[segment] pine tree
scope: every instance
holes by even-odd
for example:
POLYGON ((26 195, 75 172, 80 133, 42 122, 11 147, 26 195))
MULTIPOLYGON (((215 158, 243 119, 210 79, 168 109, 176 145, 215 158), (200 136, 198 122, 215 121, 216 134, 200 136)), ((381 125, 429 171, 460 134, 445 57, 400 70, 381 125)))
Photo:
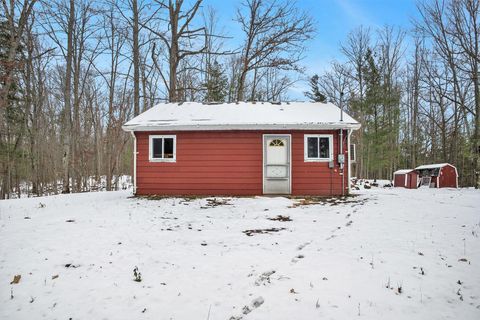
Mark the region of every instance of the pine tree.
MULTIPOLYGON (((15 61, 13 65, 7 62, 8 56, 9 46, 10 36, 11 38, 9 27, 6 21, 0 21, 0 88, 3 90, 6 85, 6 80, 7 68, 12 68, 15 70, 17 70, 21 63, 23 49, 23 43, 20 43, 17 49, 17 53, 15 61)), ((8 97, 6 105, 12 107, 13 103, 19 100, 19 91, 18 80, 16 77, 12 77, 13 81, 11 82, 8 89, 6 89, 8 92, 8 97)))
POLYGON ((377 58, 378 53, 368 49, 365 58, 366 64, 363 71, 365 76, 366 92, 365 99, 362 106, 365 117, 363 127, 365 139, 363 148, 367 155, 366 164, 367 172, 374 178, 379 178, 392 171, 389 167, 391 160, 399 155, 395 153, 397 149, 392 148, 399 130, 398 126, 400 95, 399 90, 382 70, 382 62, 381 58, 377 58))
POLYGON ((204 85, 206 89, 206 93, 205 100, 208 102, 224 102, 227 95, 228 90, 228 79, 224 73, 221 65, 216 61, 215 61, 208 66, 207 70, 208 78, 204 85))
POLYGON ((8 57, 10 49, 11 35, 11 31, 7 22, 0 19, 0 92, 7 94, 1 98, 7 98, 2 102, 3 107, 0 107, 0 200, 8 196, 13 184, 13 175, 15 170, 18 170, 20 161, 23 155, 20 151, 21 146, 20 142, 25 130, 25 105, 23 99, 23 91, 20 85, 18 74, 23 63, 24 48, 22 38, 16 49, 16 53, 13 61, 9 61, 8 57))
POLYGON ((306 97, 315 102, 323 102, 323 103, 327 102, 326 96, 320 92, 319 85, 319 76, 315 74, 315 75, 310 78, 309 83, 310 87, 310 91, 304 93, 306 97))

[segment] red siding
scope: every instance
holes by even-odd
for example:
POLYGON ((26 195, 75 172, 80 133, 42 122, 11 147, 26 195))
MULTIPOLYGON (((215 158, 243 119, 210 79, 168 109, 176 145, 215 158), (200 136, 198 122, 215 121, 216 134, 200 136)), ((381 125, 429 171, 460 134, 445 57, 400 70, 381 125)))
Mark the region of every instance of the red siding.
POLYGON ((405 174, 395 174, 394 177, 394 186, 397 187, 405 187, 405 174))
POLYGON ((418 188, 418 184, 419 180, 418 173, 414 171, 413 171, 407 174, 407 184, 406 188, 413 189, 414 189, 418 188))
MULTIPOLYGON (((182 132, 136 132, 137 144, 137 194, 142 195, 152 194, 167 195, 261 195, 263 191, 263 134, 292 134, 292 195, 328 195, 341 194, 342 182, 339 168, 336 159, 338 152, 338 131, 190 131, 182 132), (335 168, 329 170, 327 162, 304 162, 304 134, 333 134, 335 168), (176 162, 149 162, 148 155, 149 134, 175 134, 177 138, 176 143, 176 162)), ((347 164, 345 164, 345 188, 348 188, 347 164)), ((344 150, 348 160, 348 150, 345 143, 344 150)), ((346 142, 346 131, 344 131, 345 138, 346 142)))
POLYGON ((439 183, 439 187, 441 188, 446 187, 456 188, 457 186, 457 180, 456 171, 454 167, 450 165, 448 165, 440 169, 439 183))
POLYGON ((395 174, 394 177, 394 186, 397 187, 402 187, 412 189, 417 189, 419 180, 418 173, 414 171, 412 171, 406 174, 395 174))

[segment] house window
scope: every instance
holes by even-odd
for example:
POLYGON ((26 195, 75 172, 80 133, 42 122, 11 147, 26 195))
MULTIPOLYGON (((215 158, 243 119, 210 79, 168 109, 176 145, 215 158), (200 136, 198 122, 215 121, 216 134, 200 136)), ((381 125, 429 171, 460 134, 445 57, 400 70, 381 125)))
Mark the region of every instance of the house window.
POLYGON ((172 135, 149 135, 149 160, 152 162, 176 162, 176 136, 172 135))
POLYGON ((350 159, 352 163, 355 162, 356 162, 356 145, 354 144, 350 144, 350 159))
POLYGON ((305 161, 329 161, 333 160, 333 135, 305 135, 304 145, 305 149, 304 151, 305 155, 305 161))

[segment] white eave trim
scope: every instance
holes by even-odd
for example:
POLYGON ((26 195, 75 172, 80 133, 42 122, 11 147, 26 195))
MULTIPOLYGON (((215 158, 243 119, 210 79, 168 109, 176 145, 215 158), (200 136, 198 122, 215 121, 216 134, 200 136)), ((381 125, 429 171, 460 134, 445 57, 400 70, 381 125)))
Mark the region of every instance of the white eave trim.
POLYGON ((245 130, 291 130, 295 129, 302 130, 325 130, 348 129, 356 130, 360 128, 360 123, 329 123, 305 124, 298 123, 300 124, 213 124, 191 125, 158 125, 154 124, 150 125, 131 125, 127 124, 122 126, 123 131, 196 131, 245 130))

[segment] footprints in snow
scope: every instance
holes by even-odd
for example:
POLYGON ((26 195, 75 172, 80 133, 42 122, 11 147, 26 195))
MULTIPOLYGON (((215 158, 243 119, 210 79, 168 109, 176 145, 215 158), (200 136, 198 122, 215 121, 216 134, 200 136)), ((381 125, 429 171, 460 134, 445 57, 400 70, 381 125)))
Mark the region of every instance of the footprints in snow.
POLYGON ((302 250, 307 246, 311 244, 311 241, 307 241, 309 242, 306 242, 302 244, 297 247, 297 250, 300 250, 298 251, 302 250))
POLYGON ((263 272, 255 281, 255 285, 258 286, 269 284, 271 283, 270 278, 276 271, 274 270, 268 270, 270 271, 263 272))
MULTIPOLYGON (((264 303, 264 300, 261 296, 251 301, 250 305, 246 305, 243 307, 240 315, 230 317, 229 320, 240 320, 264 303)), ((271 284, 272 276, 277 272, 274 270, 269 270, 260 274, 255 281, 255 286, 265 286, 271 284)), ((351 215, 357 212, 359 208, 355 208, 352 213, 349 213, 344 217, 349 220, 346 222, 345 227, 349 227, 353 224, 353 220, 350 220, 351 215)), ((297 263, 301 260, 305 258, 305 254, 299 254, 290 260, 293 263, 297 263)), ((312 241, 308 241, 297 246, 297 250, 301 251, 312 243, 312 241)), ((325 240, 329 240, 334 238, 338 235, 332 234, 341 229, 341 227, 338 227, 330 232, 333 233, 325 240)), ((279 219, 283 216, 279 216, 269 220, 286 221, 291 221, 286 219, 279 219)), ((282 276, 278 276, 276 280, 280 280, 286 277, 282 276)), ((323 280, 329 280, 324 277, 323 280)), ((249 276, 254 275, 250 274, 249 276)))
MULTIPOLYGON (((331 233, 333 233, 324 240, 330 240, 338 236, 334 234, 336 232, 342 228, 343 227, 339 226, 335 229, 331 230, 331 233)), ((350 213, 349 213, 344 217, 347 219, 349 219, 354 212, 355 214, 358 210, 359 209, 354 209, 352 213, 350 213)), ((345 225, 345 227, 349 227, 353 224, 353 220, 349 220, 345 225)))
POLYGON ((243 307, 241 313, 243 314, 236 316, 232 316, 228 319, 231 320, 239 320, 243 319, 243 317, 247 315, 257 308, 261 306, 264 302, 264 298, 260 296, 252 300, 250 304, 243 307))
MULTIPOLYGON (((306 255, 300 254, 296 256, 291 260, 292 263, 296 263, 302 259, 306 257, 304 256, 306 255)), ((311 244, 312 241, 309 241, 302 244, 297 247, 297 250, 301 251, 302 250, 307 246, 311 244)))
POLYGON ((305 256, 301 254, 299 255, 298 255, 291 260, 293 262, 291 263, 296 263, 305 257, 305 256))

